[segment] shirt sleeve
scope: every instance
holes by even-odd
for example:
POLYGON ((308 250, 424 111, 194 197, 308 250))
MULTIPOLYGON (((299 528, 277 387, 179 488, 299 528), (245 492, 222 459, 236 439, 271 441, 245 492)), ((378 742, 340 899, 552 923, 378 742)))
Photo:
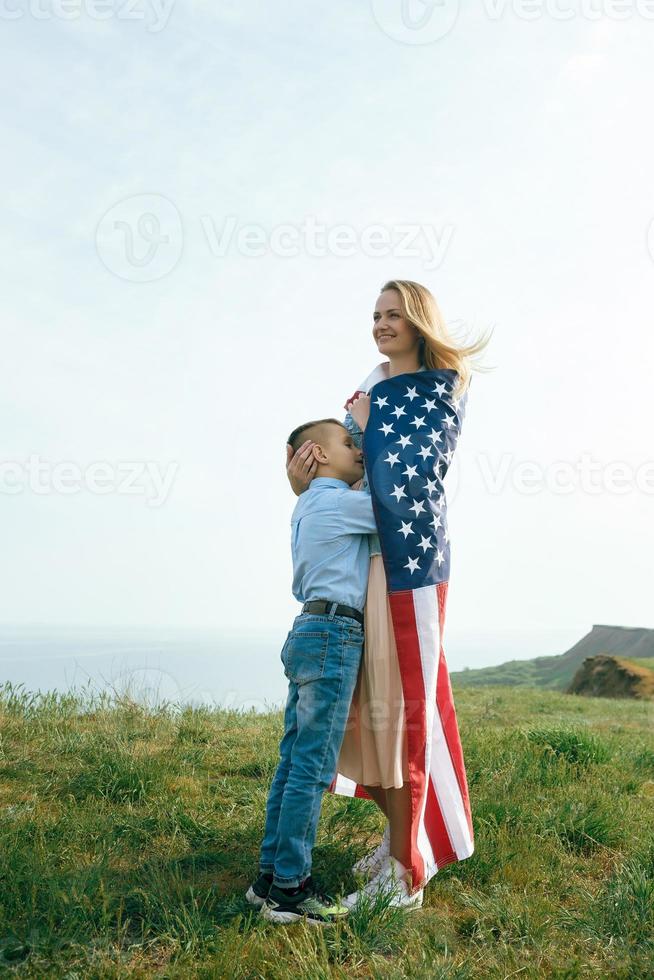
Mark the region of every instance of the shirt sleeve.
POLYGON ((345 490, 339 495, 337 504, 339 517, 343 525, 344 533, 359 534, 368 534, 376 532, 377 528, 374 515, 370 492, 345 490))
POLYGON ((363 440, 363 432, 352 416, 350 412, 347 412, 344 418, 343 423, 352 436, 354 444, 360 449, 362 448, 363 440))

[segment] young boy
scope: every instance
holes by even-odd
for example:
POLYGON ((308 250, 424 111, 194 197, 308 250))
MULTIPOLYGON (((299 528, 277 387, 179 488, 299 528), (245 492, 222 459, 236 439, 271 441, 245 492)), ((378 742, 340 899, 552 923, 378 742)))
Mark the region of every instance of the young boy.
POLYGON ((271 922, 288 923, 305 917, 310 924, 326 925, 347 914, 349 909, 320 892, 310 873, 322 797, 333 779, 361 659, 363 642, 363 615, 368 577, 369 555, 367 535, 376 531, 370 494, 349 489, 364 475, 363 457, 345 426, 333 418, 310 422, 295 429, 288 440, 294 451, 306 439, 313 440, 317 471, 308 489, 300 495, 291 518, 291 543, 293 566, 293 595, 304 604, 280 653, 289 683, 279 761, 268 797, 264 836, 260 851, 259 876, 245 894, 250 903, 261 908, 262 915, 271 922))

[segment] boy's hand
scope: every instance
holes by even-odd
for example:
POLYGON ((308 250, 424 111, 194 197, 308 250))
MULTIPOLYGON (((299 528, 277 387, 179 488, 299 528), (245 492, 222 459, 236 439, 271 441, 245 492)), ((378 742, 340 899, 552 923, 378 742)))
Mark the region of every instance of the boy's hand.
POLYGON ((361 430, 364 431, 369 417, 371 401, 370 396, 366 394, 361 394, 349 403, 349 411, 361 430))
POLYGON ((317 470, 317 461, 313 455, 312 450, 315 443, 309 439, 300 446, 294 455, 292 448, 289 444, 286 445, 287 457, 286 469, 288 478, 294 493, 298 496, 308 488, 317 470))

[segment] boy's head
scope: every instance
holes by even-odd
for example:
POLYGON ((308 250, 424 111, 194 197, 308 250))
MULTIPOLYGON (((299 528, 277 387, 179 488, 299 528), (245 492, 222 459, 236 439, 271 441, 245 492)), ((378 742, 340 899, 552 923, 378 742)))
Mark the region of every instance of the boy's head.
POLYGON ((363 454, 356 446, 350 433, 342 423, 335 419, 331 418, 305 423, 294 430, 287 440, 294 452, 308 439, 314 442, 312 453, 317 463, 316 476, 340 479, 351 485, 363 476, 363 454))

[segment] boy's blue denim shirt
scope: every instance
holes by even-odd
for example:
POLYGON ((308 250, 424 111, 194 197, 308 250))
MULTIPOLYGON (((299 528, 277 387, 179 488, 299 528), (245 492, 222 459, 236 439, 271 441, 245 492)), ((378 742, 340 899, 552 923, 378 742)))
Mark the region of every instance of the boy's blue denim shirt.
POLYGON ((291 518, 291 546, 293 565, 293 596, 302 603, 315 599, 324 599, 347 605, 363 611, 366 597, 369 569, 369 552, 368 535, 376 530, 376 526, 370 493, 352 490, 344 480, 328 477, 315 477, 307 490, 300 494, 291 518))

